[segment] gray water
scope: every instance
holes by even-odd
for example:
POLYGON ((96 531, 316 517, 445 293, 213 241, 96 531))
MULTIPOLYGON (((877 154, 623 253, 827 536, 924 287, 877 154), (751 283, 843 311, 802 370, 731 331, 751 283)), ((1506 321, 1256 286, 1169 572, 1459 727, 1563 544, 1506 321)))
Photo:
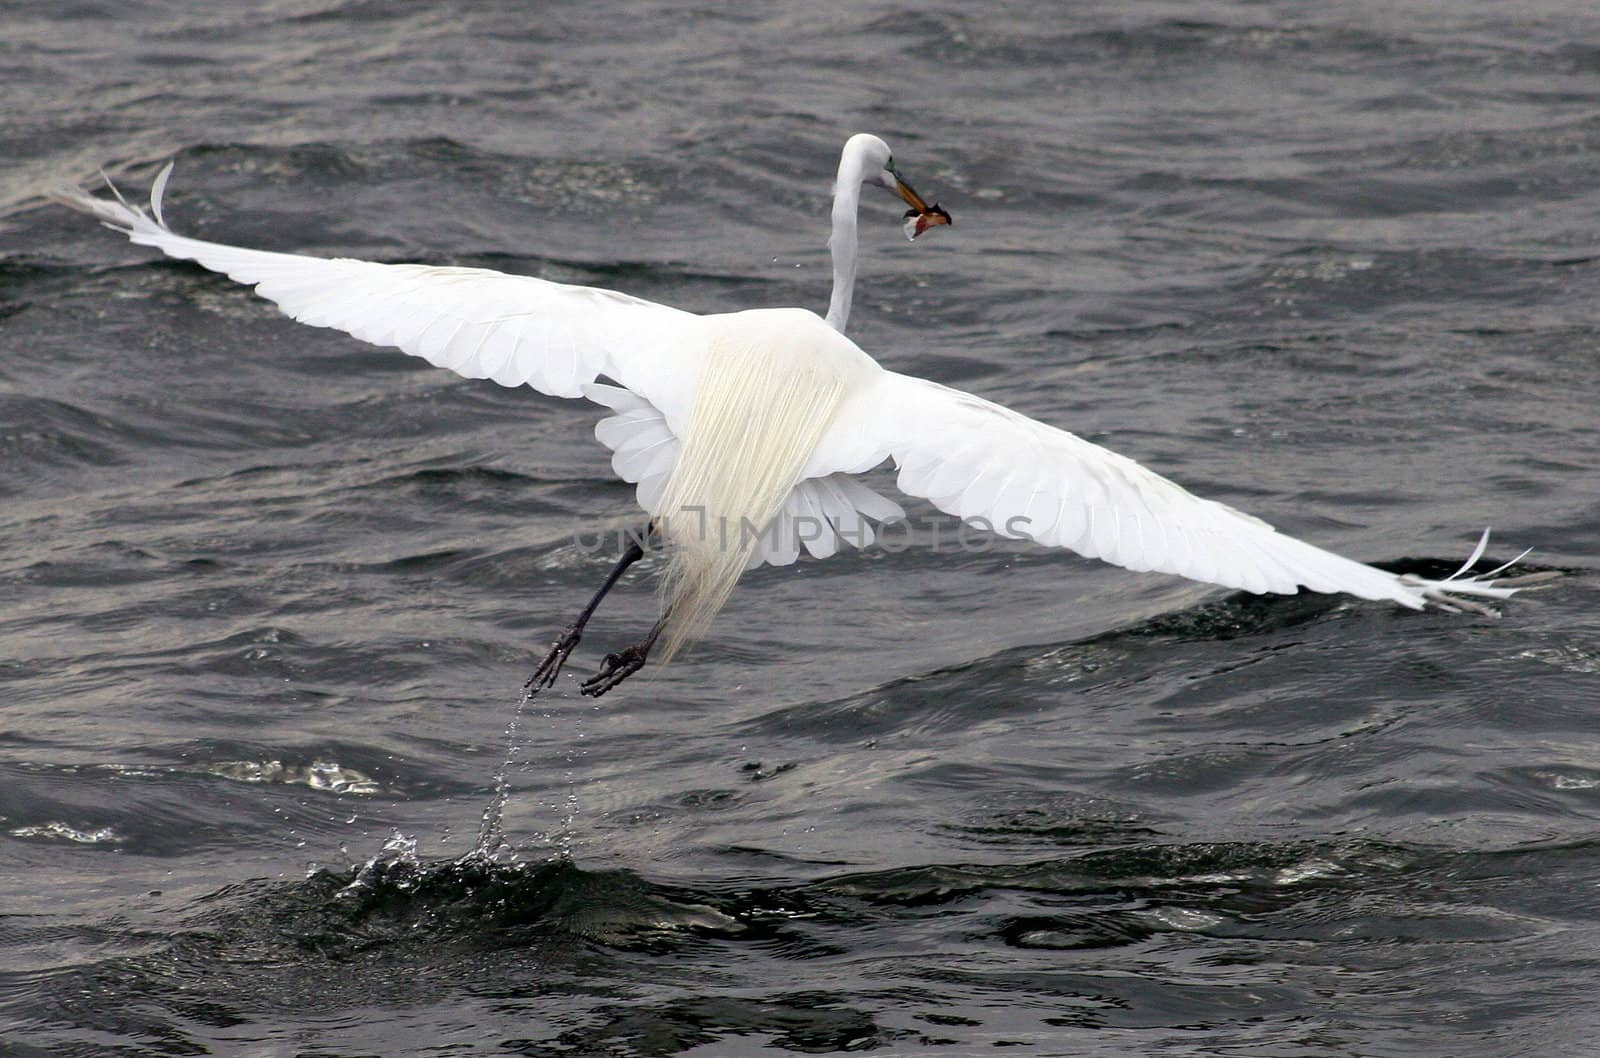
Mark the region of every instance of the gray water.
POLYGON ((5 1056, 777 1055, 799 1053, 1316 1056, 1600 1055, 1600 595, 1593 572, 1600 547, 1600 14, 1591 2, 713 5, 14 0, 0 5, 0 1045, 5 1056), (1567 574, 1484 619, 1317 596, 1255 598, 1021 547, 879 550, 750 574, 706 645, 594 703, 575 684, 651 623, 656 559, 641 564, 603 608, 557 689, 528 705, 506 750, 522 682, 610 565, 573 536, 633 515, 591 432, 597 409, 470 380, 288 320, 223 278, 161 260, 41 198, 55 181, 106 171, 136 190, 175 157, 166 216, 180 231, 266 249, 483 266, 620 289, 697 311, 827 303, 826 200, 840 143, 861 128, 889 139, 901 170, 957 221, 908 247, 889 198, 869 199, 853 337, 886 364, 970 389, 1072 430, 1324 546, 1397 568, 1448 574, 1492 523, 1491 557, 1567 574), (499 854, 470 856, 508 757, 499 854))

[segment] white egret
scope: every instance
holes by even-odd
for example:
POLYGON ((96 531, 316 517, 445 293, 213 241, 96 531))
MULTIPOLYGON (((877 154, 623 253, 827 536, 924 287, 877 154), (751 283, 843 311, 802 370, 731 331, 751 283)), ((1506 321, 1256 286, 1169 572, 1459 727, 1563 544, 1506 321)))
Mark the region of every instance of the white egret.
MULTIPOLYGON (((294 319, 404 351, 469 377, 592 401, 611 410, 595 429, 621 479, 637 485, 637 501, 672 548, 658 621, 644 641, 607 657, 582 692, 598 697, 644 665, 659 637, 665 658, 705 631, 747 567, 794 563, 802 548, 817 558, 873 541, 873 524, 904 516, 900 507, 854 477, 892 460, 899 489, 961 519, 980 520, 1004 536, 1071 550, 1134 570, 1155 570, 1255 593, 1340 592, 1406 606, 1481 609, 1463 597, 1506 598, 1514 589, 1466 574, 1485 546, 1454 576, 1437 582, 1380 570, 1286 536, 1257 518, 1195 495, 1125 457, 972 394, 885 369, 844 336, 856 269, 858 198, 863 183, 881 184, 906 200, 908 235, 951 220, 941 208, 927 206, 900 177, 883 139, 858 133, 845 144, 834 187, 831 238, 834 284, 826 320, 801 308, 770 308, 701 316, 612 291, 470 268, 378 263, 254 250, 184 237, 167 228, 160 207, 171 164, 154 181, 150 212, 68 187, 54 197, 144 244, 247 283, 294 319)), ((644 549, 635 541, 575 622, 561 635, 528 686, 551 686, 600 600, 644 549)))

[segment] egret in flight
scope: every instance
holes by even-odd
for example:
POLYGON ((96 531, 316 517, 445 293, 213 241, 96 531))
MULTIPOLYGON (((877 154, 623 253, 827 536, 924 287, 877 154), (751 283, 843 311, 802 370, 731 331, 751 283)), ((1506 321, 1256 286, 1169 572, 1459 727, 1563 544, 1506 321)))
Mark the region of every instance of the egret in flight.
MULTIPOLYGON (((900 195, 910 238, 952 220, 937 204, 930 206, 904 181, 884 139, 857 133, 844 146, 833 190, 831 249, 834 285, 825 319, 802 308, 764 308, 702 316, 612 291, 475 268, 379 263, 256 250, 188 238, 167 228, 161 207, 171 163, 154 182, 149 211, 66 187, 54 196, 143 244, 249 284, 294 319, 408 353, 466 376, 597 403, 610 411, 594 431, 650 519, 651 535, 669 547, 659 619, 641 642, 609 655, 581 691, 598 697, 644 666, 653 649, 665 660, 706 631, 745 570, 872 544, 875 524, 904 517, 901 507, 856 477, 892 461, 899 491, 1003 536, 1070 550, 1136 571, 1159 571, 1254 593, 1339 592, 1414 608, 1481 609, 1470 597, 1505 598, 1515 590, 1486 576, 1466 576, 1487 540, 1455 576, 1437 581, 1383 571, 1279 533, 1264 521, 1192 493, 1125 457, 970 393, 885 369, 844 335, 855 281, 860 190, 869 183, 900 195)), ((556 641, 528 684, 532 691, 552 685, 601 599, 645 549, 634 539, 590 602, 556 641)))

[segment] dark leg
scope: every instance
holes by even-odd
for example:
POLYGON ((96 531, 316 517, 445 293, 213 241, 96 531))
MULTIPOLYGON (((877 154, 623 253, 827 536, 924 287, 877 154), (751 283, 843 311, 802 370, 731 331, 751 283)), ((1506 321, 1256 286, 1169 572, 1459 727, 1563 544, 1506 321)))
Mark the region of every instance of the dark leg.
POLYGON ((603 659, 601 670, 597 675, 582 684, 581 691, 584 695, 598 698, 644 667, 650 651, 667 621, 663 616, 644 640, 619 652, 608 655, 603 659))
MULTIPOLYGON (((531 694, 552 686, 567 658, 580 641, 584 627, 602 600, 628 568, 645 554, 644 547, 638 539, 631 539, 627 548, 600 588, 574 621, 553 644, 550 651, 536 671, 524 685, 531 694)), ((653 531, 653 523, 646 535, 653 531)))

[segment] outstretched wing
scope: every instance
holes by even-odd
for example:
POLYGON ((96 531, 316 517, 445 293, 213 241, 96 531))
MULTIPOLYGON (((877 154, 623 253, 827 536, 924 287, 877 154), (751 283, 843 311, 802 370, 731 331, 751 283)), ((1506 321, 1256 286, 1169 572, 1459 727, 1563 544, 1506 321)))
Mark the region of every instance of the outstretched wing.
POLYGON ((1482 578, 1456 576, 1439 582, 1393 574, 1343 557, 1277 532, 1271 525, 1218 502, 1202 499, 1128 458, 971 394, 910 376, 885 371, 870 402, 872 423, 856 422, 848 427, 875 450, 887 452, 898 465, 898 486, 903 492, 930 500, 940 510, 966 520, 979 519, 1001 535, 1062 547, 1136 571, 1158 571, 1253 592, 1295 593, 1300 587, 1393 601, 1405 606, 1474 607, 1453 594, 1504 598, 1514 591, 1482 578))
POLYGON ((77 188, 62 188, 52 196, 59 202, 95 216, 137 244, 155 247, 171 257, 191 260, 250 286, 300 323, 339 329, 374 345, 391 346, 471 378, 487 378, 508 387, 526 384, 550 396, 579 397, 583 386, 604 373, 631 389, 648 392, 664 370, 661 358, 668 350, 687 348, 699 318, 693 314, 609 290, 569 285, 484 269, 379 263, 254 250, 183 237, 164 226, 160 200, 172 167, 170 162, 154 182, 150 215, 124 202, 97 198, 77 188))
MULTIPOLYGON (((301 323, 338 329, 373 344, 391 346, 471 378, 489 378, 504 386, 528 385, 550 395, 588 398, 614 411, 597 425, 597 438, 613 451, 613 468, 625 481, 637 485, 639 506, 654 514, 680 449, 678 433, 685 426, 705 338, 700 316, 605 289, 574 286, 480 269, 378 263, 254 250, 184 237, 165 226, 160 200, 173 166, 167 165, 154 182, 149 213, 122 200, 99 199, 73 187, 55 192, 56 201, 93 215, 134 242, 198 264, 249 285, 301 323), (595 382, 600 375, 617 381, 624 389, 595 382)), ((777 528, 762 537, 751 564, 795 562, 801 547, 821 558, 845 543, 867 547, 875 536, 867 520, 900 517, 900 508, 844 474, 800 481, 787 499, 777 528)))

